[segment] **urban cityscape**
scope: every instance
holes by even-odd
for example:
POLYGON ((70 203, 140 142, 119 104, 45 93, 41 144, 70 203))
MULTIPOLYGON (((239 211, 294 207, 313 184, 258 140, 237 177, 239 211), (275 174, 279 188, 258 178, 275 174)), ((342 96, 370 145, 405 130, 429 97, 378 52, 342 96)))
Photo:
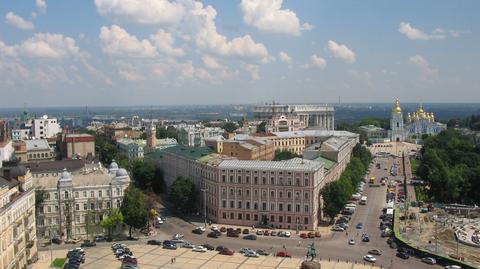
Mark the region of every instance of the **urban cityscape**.
POLYGON ((224 268, 253 269, 480 268, 480 93, 478 40, 480 2, 472 1, 411 1, 392 3, 370 1, 262 0, 113 0, 69 1, 32 0, 3 2, 0 6, 0 77, 3 83, 0 87, 0 269, 89 269, 106 268, 135 269, 174 268, 199 269, 224 268))

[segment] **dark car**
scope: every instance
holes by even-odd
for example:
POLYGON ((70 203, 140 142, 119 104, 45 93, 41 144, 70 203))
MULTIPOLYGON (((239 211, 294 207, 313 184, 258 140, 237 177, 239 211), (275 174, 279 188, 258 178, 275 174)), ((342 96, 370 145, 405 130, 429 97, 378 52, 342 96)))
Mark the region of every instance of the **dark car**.
POLYGON ((234 251, 227 248, 223 248, 219 253, 219 254, 224 255, 230 255, 230 256, 234 254, 234 251))
POLYGON ((249 234, 250 233, 249 229, 243 229, 242 233, 245 234, 249 234))
POLYGON ((53 238, 52 237, 51 242, 57 244, 61 244, 62 242, 63 241, 59 238, 53 238))
POLYGON ((94 247, 97 245, 95 244, 97 243, 88 241, 81 244, 82 249, 84 247, 94 247))
POLYGON ((267 256, 270 254, 268 252, 262 249, 260 249, 256 251, 258 254, 263 256, 267 256))
POLYGON ((106 237, 105 237, 101 235, 97 235, 99 236, 95 236, 94 241, 97 242, 105 242, 107 241, 106 237))
MULTIPOLYGON (((216 232, 212 231, 213 232, 208 233, 207 237, 214 238, 218 238, 219 236, 220 235, 216 232)), ((228 237, 228 234, 227 235, 228 237)))
POLYGON ((201 229, 195 228, 197 229, 193 229, 192 232, 192 233, 197 234, 201 234, 199 235, 203 234, 203 231, 201 229))
POLYGON ((369 242, 370 240, 368 235, 366 235, 362 237, 362 241, 365 242, 369 242))
POLYGON ((291 257, 291 254, 288 252, 284 251, 280 251, 276 253, 276 256, 279 257, 291 257))
POLYGON ((147 243, 149 245, 162 245, 162 242, 159 240, 148 240, 147 243))
POLYGON ((239 237, 239 233, 236 231, 228 231, 227 233, 227 237, 239 237))
POLYGON ((215 247, 213 245, 207 244, 203 244, 202 246, 206 248, 208 250, 215 250, 215 247))
POLYGON ((404 252, 397 252, 396 256, 401 258, 403 259, 407 259, 409 258, 409 254, 408 254, 404 252))
POLYGON ((247 235, 243 237, 243 239, 248 240, 256 240, 257 238, 257 236, 252 234, 248 235, 247 235))
POLYGON ((215 250, 217 251, 221 251, 227 247, 225 247, 220 245, 218 246, 217 246, 215 250))
POLYGON ((177 249, 177 245, 175 243, 165 244, 164 242, 163 247, 165 249, 173 249, 173 250, 177 249))

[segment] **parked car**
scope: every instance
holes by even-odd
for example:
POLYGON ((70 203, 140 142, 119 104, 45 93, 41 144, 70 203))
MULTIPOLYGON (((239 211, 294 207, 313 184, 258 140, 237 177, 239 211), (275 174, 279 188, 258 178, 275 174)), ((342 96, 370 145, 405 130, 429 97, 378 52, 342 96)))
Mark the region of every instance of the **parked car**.
POLYGON ((369 262, 374 263, 376 262, 376 258, 374 256, 370 255, 366 255, 362 258, 366 261, 369 262))
POLYGON ((102 235, 98 235, 94 237, 94 241, 97 242, 106 242, 106 237, 105 237, 102 235))
POLYGON ((313 232, 309 232, 308 234, 308 238, 315 238, 315 233, 313 232))
POLYGON ((279 257, 291 257, 291 254, 289 252, 285 251, 280 251, 276 253, 276 256, 279 257))
POLYGON ((371 249, 373 250, 369 250, 368 253, 369 254, 373 255, 377 255, 377 256, 381 255, 381 252, 377 249, 371 249))
POLYGON ((317 231, 315 233, 315 237, 321 238, 321 232, 317 231))
POLYGON ((218 227, 216 226, 212 226, 211 229, 213 231, 220 231, 218 227))
POLYGON ((436 260, 434 258, 430 257, 424 257, 426 258, 422 258, 421 261, 428 264, 432 265, 436 264, 436 260))
POLYGON ((248 234, 250 235, 245 235, 243 238, 243 239, 248 240, 256 240, 257 238, 257 236, 252 234, 248 234))
POLYGON ((171 249, 175 250, 177 249, 177 245, 174 243, 165 244, 165 241, 163 244, 163 248, 166 249, 171 249))
POLYGON ((182 248, 193 248, 196 246, 194 244, 187 242, 186 242, 182 244, 182 248))
POLYGON ((215 249, 213 245, 207 244, 203 244, 202 246, 206 248, 208 250, 213 251, 215 249))
POLYGON ((273 236, 277 236, 277 231, 273 230, 274 231, 271 231, 270 235, 273 236))
POLYGON ((176 234, 171 238, 174 239, 183 239, 184 237, 184 235, 182 234, 176 233, 178 234, 176 234))
POLYGON ((239 237, 239 233, 238 233, 235 231, 228 231, 227 233, 227 237, 239 237))
POLYGON ((218 246, 214 249, 217 251, 221 251, 226 248, 227 247, 225 247, 221 245, 218 246))
POLYGON ((251 257, 259 257, 260 255, 256 252, 252 250, 249 250, 244 253, 246 255, 244 256, 251 257))
POLYGON ((51 239, 51 243, 60 244, 62 243, 62 240, 59 238, 55 237, 51 239))
POLYGON ((242 253, 244 253, 253 249, 248 248, 241 248, 239 252, 242 253))
POLYGON ((149 245, 162 245, 162 242, 159 240, 148 240, 147 243, 149 245))
POLYGON ((409 255, 407 253, 403 252, 397 252, 396 256, 401 258, 404 259, 408 259, 409 257, 409 255))
POLYGON ((81 244, 82 249, 84 247, 95 247, 96 245, 96 243, 95 242, 85 241, 85 242, 81 244))
POLYGON ((220 252, 219 250, 219 254, 224 255, 230 255, 230 256, 234 254, 234 251, 227 248, 223 248, 220 252))
POLYGON ((368 235, 364 235, 363 237, 362 235, 362 241, 365 242, 369 242, 370 240, 368 235))
POLYGON ((243 229, 242 233, 245 234, 249 234, 250 233, 249 229, 243 229))
POLYGON ((290 237, 291 235, 291 233, 287 231, 284 233, 284 237, 290 237))
POLYGON ((221 227, 220 229, 220 233, 221 231, 222 233, 227 231, 226 227, 221 227))
POLYGON ((356 243, 354 239, 350 239, 348 242, 349 245, 355 245, 356 243))
POLYGON ((305 233, 301 233, 300 236, 303 240, 304 239, 308 238, 307 234, 305 233))
POLYGON ((203 231, 197 228, 196 228, 192 230, 192 233, 201 235, 202 233, 203 235, 203 231))
POLYGON ((269 256, 269 253, 266 251, 262 249, 260 249, 256 251, 259 255, 265 256, 269 256))
POLYGON ((356 229, 363 229, 363 223, 359 222, 361 223, 359 223, 356 225, 356 229))
POLYGON ((457 265, 449 265, 445 266, 445 269, 462 269, 462 267, 457 265))
POLYGON ((342 227, 338 226, 334 226, 333 228, 332 226, 332 231, 338 231, 342 232, 346 230, 342 227))
POLYGON ((207 250, 208 249, 202 246, 194 246, 196 247, 192 248, 192 251, 197 252, 206 252, 207 250))
MULTIPOLYGON (((212 231, 213 232, 208 233, 207 237, 212 238, 218 238, 219 236, 220 235, 216 232, 212 231)), ((227 236, 229 236, 228 234, 227 232, 227 236)))

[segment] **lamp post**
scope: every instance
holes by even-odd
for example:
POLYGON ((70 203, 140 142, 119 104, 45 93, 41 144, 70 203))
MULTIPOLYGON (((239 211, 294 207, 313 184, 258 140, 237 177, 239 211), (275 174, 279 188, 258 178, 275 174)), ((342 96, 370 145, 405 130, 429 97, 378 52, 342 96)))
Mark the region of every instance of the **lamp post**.
POLYGON ((203 201, 204 217, 204 227, 207 227, 207 216, 206 199, 206 193, 207 189, 206 188, 202 188, 201 190, 203 193, 203 201))

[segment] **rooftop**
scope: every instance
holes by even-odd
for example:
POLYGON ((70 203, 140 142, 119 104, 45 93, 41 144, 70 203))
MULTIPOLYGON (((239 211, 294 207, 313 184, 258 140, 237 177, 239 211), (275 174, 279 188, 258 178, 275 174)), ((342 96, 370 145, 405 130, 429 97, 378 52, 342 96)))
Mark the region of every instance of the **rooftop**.
POLYGON ((326 140, 322 143, 321 148, 323 150, 332 150, 337 151, 341 149, 347 142, 348 144, 348 139, 344 137, 330 137, 330 138, 326 140))
POLYGON ((361 126, 358 128, 366 131, 383 131, 384 129, 380 127, 373 125, 362 125, 364 126, 361 126))
POLYGON ((51 150, 51 148, 47 140, 45 139, 36 139, 32 140, 28 140, 24 141, 26 142, 27 151, 46 150, 51 150))
POLYGON ((293 159, 282 161, 271 161, 249 160, 223 160, 218 166, 219 168, 226 169, 244 169, 255 170, 253 169, 262 170, 287 170, 292 171, 311 172, 315 172, 323 167, 323 163, 299 158, 293 158, 293 159))
POLYGON ((320 156, 316 158, 312 161, 322 162, 324 166, 324 167, 326 170, 330 170, 332 167, 336 165, 336 162, 333 161, 323 157, 320 156))
POLYGON ((276 136, 284 138, 295 137, 318 136, 316 137, 339 136, 349 137, 353 138, 358 136, 358 134, 346 131, 330 130, 304 130, 300 131, 278 132, 276 132, 272 133, 276 136))
POLYGON ((170 147, 163 150, 163 152, 168 152, 183 156, 184 157, 197 160, 201 158, 210 154, 214 153, 215 152, 211 149, 207 147, 190 147, 183 145, 179 145, 171 147, 170 147))
POLYGON ((76 137, 74 138, 87 137, 93 137, 92 135, 88 134, 67 134, 66 137, 68 138, 72 138, 76 137))
MULTIPOLYGON (((75 172, 70 172, 73 186, 90 186, 107 185, 111 183, 114 175, 108 173, 108 170, 103 168, 93 170, 78 170, 75 172)), ((56 188, 59 178, 60 180, 61 173, 60 172, 56 173, 50 173, 43 176, 33 176, 33 183, 36 188, 45 188, 43 189, 56 188)))

